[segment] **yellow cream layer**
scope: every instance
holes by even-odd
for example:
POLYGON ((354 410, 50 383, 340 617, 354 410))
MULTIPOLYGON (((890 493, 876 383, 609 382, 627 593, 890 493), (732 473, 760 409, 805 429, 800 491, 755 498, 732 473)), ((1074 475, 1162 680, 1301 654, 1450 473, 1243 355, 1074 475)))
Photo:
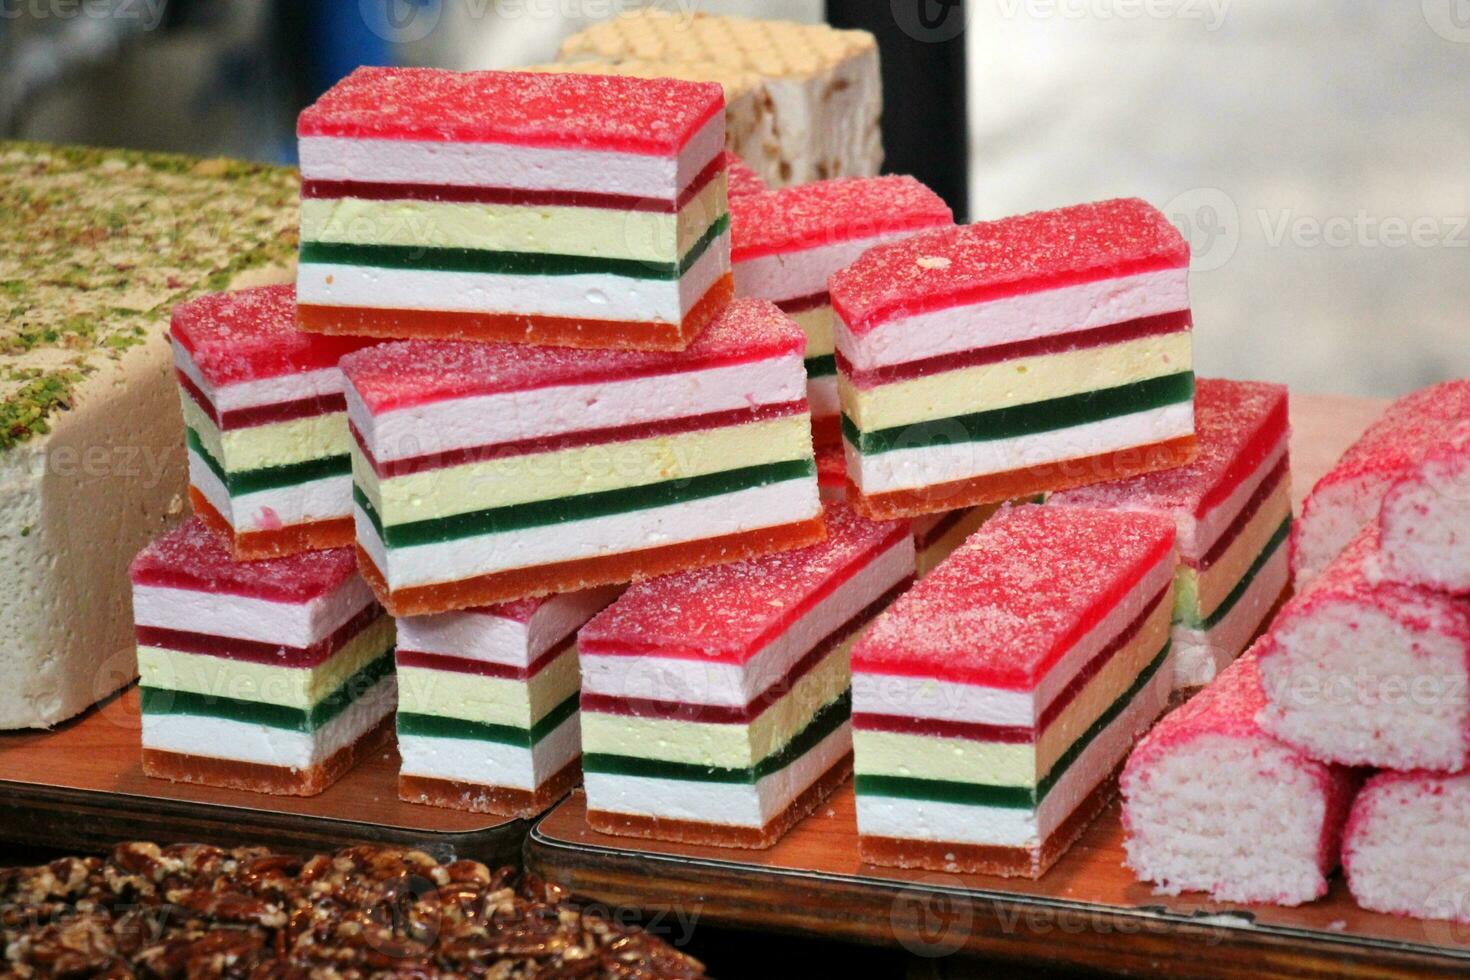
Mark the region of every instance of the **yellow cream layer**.
POLYGON ((690 478, 742 466, 753 466, 801 458, 811 454, 810 417, 804 413, 757 422, 557 451, 513 456, 410 474, 379 481, 354 446, 353 463, 355 480, 387 525, 441 517, 463 512, 690 478))
POLYGON ((385 614, 323 663, 313 668, 282 667, 149 646, 138 647, 138 665, 142 686, 258 702, 306 710, 337 689, 352 675, 389 650, 395 639, 394 621, 385 614))
POLYGON ((404 711, 483 723, 530 728, 579 689, 578 661, 574 644, 567 649, 528 681, 499 678, 413 666, 398 667, 399 708, 404 711))
POLYGON ((353 445, 346 412, 330 412, 315 416, 221 432, 190 396, 182 393, 181 402, 185 424, 196 432, 206 450, 229 472, 238 472, 308 461, 347 454, 353 445))
POLYGON ((1282 525, 1291 511, 1290 486, 1284 481, 1263 504, 1222 555, 1202 575, 1197 569, 1184 565, 1179 568, 1177 588, 1182 597, 1195 596, 1199 618, 1208 618, 1225 601, 1260 554, 1271 537, 1282 525))
POLYGON ((850 684, 849 643, 844 643, 801 679, 783 697, 760 714, 752 724, 705 723, 584 711, 581 716, 583 752, 599 752, 721 768, 750 768, 785 745, 810 722, 815 713, 841 695, 850 684))
POLYGON ((807 338, 806 359, 832 355, 835 349, 833 325, 833 313, 830 305, 825 304, 820 306, 794 313, 788 314, 804 331, 807 338))
POLYGON ((859 429, 869 431, 1014 406, 1129 384, 1191 370, 1192 361, 1190 332, 1179 332, 1097 347, 1021 358, 944 372, 936 375, 860 389, 839 377, 839 395, 843 411, 859 429))
POLYGON ((350 244, 464 248, 527 253, 548 253, 661 262, 677 262, 727 209, 724 174, 711 181, 676 214, 606 208, 413 201, 378 201, 358 199, 303 199, 301 203, 301 240, 350 244))
MULTIPOLYGON (((968 510, 957 523, 932 542, 916 551, 916 574, 921 577, 927 574, 947 557, 999 509, 999 504, 977 506, 968 510)), ((916 519, 913 524, 916 542, 923 537, 928 530, 921 525, 926 523, 932 526, 933 522, 925 519, 916 519)))
POLYGON ((1100 670, 1046 728, 1035 744, 1017 744, 868 730, 854 730, 855 771, 860 773, 970 782, 1004 786, 1035 787, 1073 743, 1128 690, 1168 641, 1173 597, 1167 594, 1136 636, 1100 670))

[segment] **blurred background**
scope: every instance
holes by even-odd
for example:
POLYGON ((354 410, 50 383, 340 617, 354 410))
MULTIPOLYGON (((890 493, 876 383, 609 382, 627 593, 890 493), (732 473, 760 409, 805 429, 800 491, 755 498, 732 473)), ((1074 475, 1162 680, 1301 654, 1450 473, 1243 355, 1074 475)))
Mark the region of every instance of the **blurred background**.
MULTIPOLYGON (((663 8, 875 26, 897 75, 889 74, 884 135, 892 168, 925 167, 951 200, 979 219, 1110 196, 1141 195, 1164 209, 1195 245, 1196 364, 1201 374, 1285 381, 1302 390, 1388 396, 1470 370, 1470 0, 970 0, 743 1, 665 0, 663 8)), ((293 161, 295 113, 338 78, 362 62, 497 69, 552 60, 563 36, 642 4, 626 0, 0 0, 0 136, 293 161)))

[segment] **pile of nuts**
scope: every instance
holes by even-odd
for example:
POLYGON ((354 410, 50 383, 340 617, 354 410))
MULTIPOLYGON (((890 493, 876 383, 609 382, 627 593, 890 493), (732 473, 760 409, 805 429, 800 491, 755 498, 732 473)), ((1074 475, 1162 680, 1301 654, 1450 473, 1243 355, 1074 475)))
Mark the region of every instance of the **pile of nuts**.
POLYGON ((22 977, 163 977, 322 978, 471 976, 501 978, 694 978, 704 976, 702 965, 649 934, 576 910, 557 886, 466 860, 442 864, 423 852, 398 848, 363 846, 304 859, 253 848, 227 850, 207 846, 131 843, 118 846, 109 858, 67 858, 34 868, 0 870, 0 974, 22 977))

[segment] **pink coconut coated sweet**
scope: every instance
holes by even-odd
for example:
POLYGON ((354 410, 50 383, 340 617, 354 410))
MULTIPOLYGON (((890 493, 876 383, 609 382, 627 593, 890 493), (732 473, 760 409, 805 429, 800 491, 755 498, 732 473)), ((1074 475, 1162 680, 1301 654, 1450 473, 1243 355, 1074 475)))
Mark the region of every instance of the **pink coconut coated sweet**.
POLYGON ((1287 389, 1282 385, 1200 378, 1196 383, 1195 419, 1198 450, 1194 460, 1185 466, 1153 472, 1125 480, 1091 485, 1057 493, 1048 499, 1050 503, 1107 508, 1117 507, 1201 517, 1230 496, 1289 434, 1287 389))
POLYGON ((954 306, 1138 273, 1184 267, 1189 261, 1189 245, 1163 214, 1140 199, 1114 199, 925 233, 869 250, 853 264, 833 276, 829 283, 834 308, 851 333, 863 334, 889 319, 954 306))
POLYGON ((1430 447, 1418 464, 1395 482, 1384 497, 1379 513, 1381 571, 1386 578, 1462 595, 1470 594, 1470 420, 1453 425, 1444 439, 1430 447))
POLYGON ((730 202, 732 261, 737 263, 765 255, 802 250, 835 243, 953 224, 952 212, 939 196, 913 177, 896 175, 870 178, 844 178, 798 185, 738 198, 730 202))
POLYGON ((1343 842, 1342 861, 1351 893, 1362 908, 1393 914, 1470 924, 1470 835, 1470 772, 1448 775, 1419 772, 1382 772, 1370 778, 1354 801, 1343 842))
POLYGON ((762 193, 768 189, 767 184, 744 160, 729 150, 725 150, 723 154, 727 183, 727 197, 731 198, 762 193))
POLYGON ((1455 423, 1470 418, 1470 379, 1447 382, 1417 391, 1393 403, 1378 422, 1371 426, 1314 487, 1304 503, 1300 519, 1294 525, 1291 544, 1291 558, 1294 581, 1299 588, 1322 571, 1367 522, 1374 519, 1387 492, 1399 480, 1412 472, 1432 447, 1444 440, 1455 423))
POLYGON ((736 299, 683 352, 664 352, 553 347, 520 344, 443 341, 404 341, 380 345, 346 357, 340 362, 347 379, 370 411, 377 412, 412 405, 471 396, 615 380, 697 370, 804 353, 806 338, 801 329, 774 305, 764 300, 736 299))
POLYGON ((301 553, 286 557, 246 562, 234 561, 224 540, 196 517, 150 543, 132 562, 129 574, 134 585, 151 585, 237 595, 275 601, 304 603, 333 591, 358 574, 354 549, 346 548, 301 553))
POLYGON ((175 307, 171 320, 171 337, 184 349, 207 382, 220 385, 335 366, 343 356, 376 342, 369 339, 311 334, 299 330, 296 323, 296 301, 294 285, 275 285, 205 295, 175 307))
POLYGON ((827 539, 821 544, 759 558, 661 577, 635 584, 578 632, 578 647, 584 654, 648 654, 741 664, 865 566, 911 533, 907 521, 872 523, 839 504, 826 510, 827 539))
POLYGON ((724 109, 723 89, 716 83, 590 75, 495 71, 458 72, 427 68, 360 67, 331 88, 298 117, 297 135, 444 142, 502 142, 529 146, 600 150, 653 155, 674 154, 706 122, 724 109))
POLYGON ((1287 604, 1257 648, 1268 701, 1259 719, 1266 730, 1317 759, 1357 766, 1456 771, 1470 764, 1470 602, 1443 593, 1383 580, 1377 571, 1379 535, 1376 523, 1369 523, 1330 565, 1287 604))
POLYGON ((1001 509, 940 565, 876 619, 852 651, 855 672, 926 677, 1017 690, 1030 690, 1051 665, 1099 622, 1162 561, 1173 562, 1174 522, 1154 515, 1083 509, 1016 506, 1001 509))
POLYGON ((1324 895, 1337 860, 1339 842, 1356 782, 1351 769, 1318 762, 1271 737, 1256 720, 1266 703, 1256 652, 1252 649, 1231 665, 1198 695, 1168 715, 1133 749, 1121 778, 1127 864, 1141 880, 1152 882, 1161 894, 1202 891, 1221 901, 1296 905, 1324 895))

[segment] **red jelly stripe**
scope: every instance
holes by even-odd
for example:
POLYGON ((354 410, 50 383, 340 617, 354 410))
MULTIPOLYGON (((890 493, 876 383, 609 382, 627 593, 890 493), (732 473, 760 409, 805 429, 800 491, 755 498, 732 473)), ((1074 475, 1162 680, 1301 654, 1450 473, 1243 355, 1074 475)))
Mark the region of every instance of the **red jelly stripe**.
POLYGON ((808 410, 806 401, 794 401, 694 416, 624 426, 582 431, 465 449, 458 449, 386 462, 379 461, 370 453, 356 425, 350 425, 353 438, 377 476, 382 479, 496 459, 598 445, 747 424, 796 415, 808 410))
POLYGON ((952 738, 1009 744, 1030 744, 1036 742, 1036 731, 1030 728, 1018 726, 1000 726, 926 718, 853 712, 852 725, 855 730, 877 731, 945 738, 952 738))
POLYGON ((573 207, 676 214, 709 185, 724 169, 723 156, 717 154, 674 199, 644 197, 585 191, 566 191, 437 184, 386 183, 359 181, 306 180, 301 183, 302 199, 338 199, 347 198, 376 201, 410 201, 537 207, 573 207))
POLYGON ((1155 272, 1188 268, 1169 256, 1151 256, 1129 262, 1109 265, 1105 267, 1079 270, 1065 274, 1034 276, 1006 283, 990 283, 953 292, 900 298, 875 306, 863 321, 857 322, 842 304, 840 295, 834 298, 833 306, 853 333, 861 335, 870 331, 888 321, 956 307, 966 306, 1024 295, 1155 272))
POLYGON ((1192 329, 1192 314, 1188 309, 1100 327, 938 356, 904 363, 865 370, 855 370, 839 351, 836 355, 838 368, 854 386, 865 389, 961 369, 1027 357, 1061 353, 1118 344, 1146 337, 1186 332, 1192 329))
POLYGON ((804 655, 779 679, 744 707, 621 697, 585 692, 581 694, 581 707, 585 711, 629 716, 714 724, 749 724, 793 689, 799 680, 816 668, 834 650, 912 585, 913 577, 906 577, 876 600, 849 618, 804 655))
POLYGON ((848 581, 860 570, 911 534, 910 522, 898 521, 886 536, 853 560, 841 574, 833 576, 819 588, 801 602, 791 605, 780 617, 754 638, 744 650, 716 655, 697 645, 651 649, 645 645, 618 641, 582 641, 581 650, 583 654, 614 656, 657 656, 672 659, 686 659, 710 662, 744 664, 755 654, 848 581))
POLYGON ((776 306, 784 312, 791 314, 804 312, 830 304, 829 294, 824 290, 809 295, 776 302, 776 306))
POLYGON ((180 384, 221 431, 229 431, 347 411, 344 393, 327 394, 289 401, 232 410, 221 413, 216 410, 204 394, 187 375, 180 371, 176 373, 180 384))
POLYGON ((1203 496, 1195 511, 1195 517, 1202 517, 1229 497, 1240 484, 1244 482, 1286 437, 1289 431, 1289 415, 1287 399, 1281 398, 1258 431, 1214 487, 1203 496))
POLYGON ((383 614, 377 603, 365 607, 330 635, 308 647, 298 648, 209 634, 145 626, 135 627, 136 642, 141 646, 157 647, 186 653, 214 656, 226 659, 286 668, 312 668, 318 666, 355 638, 357 634, 374 623, 383 614))
POLYGON ((444 654, 399 649, 396 654, 398 667, 415 667, 525 682, 534 677, 572 647, 573 639, 569 637, 523 668, 510 665, 444 654))
POLYGON ((1288 477, 1289 461, 1284 456, 1248 500, 1245 506, 1204 556, 1193 567, 1203 572, 1212 567, 1239 536, 1268 500, 1288 477))

